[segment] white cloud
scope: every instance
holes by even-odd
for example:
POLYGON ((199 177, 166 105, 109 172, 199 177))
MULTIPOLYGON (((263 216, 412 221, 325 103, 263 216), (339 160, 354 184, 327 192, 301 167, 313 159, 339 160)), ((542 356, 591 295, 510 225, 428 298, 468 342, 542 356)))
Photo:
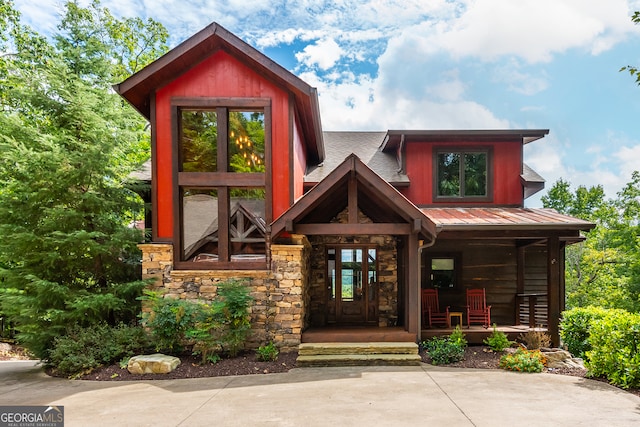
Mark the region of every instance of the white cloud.
MULTIPOLYGON (((637 145, 628 147, 626 146, 621 147, 613 156, 619 164, 620 177, 623 178, 623 185, 629 182, 634 171, 640 171, 640 142, 637 145)), ((621 189, 622 185, 618 188, 621 189)))
POLYGON ((498 65, 495 69, 494 76, 494 80, 505 84, 509 90, 528 96, 544 91, 549 87, 548 77, 544 71, 537 75, 535 74, 522 71, 524 67, 520 62, 512 58, 502 65, 498 65))
POLYGON ((323 70, 327 70, 335 65, 340 59, 344 53, 343 49, 331 38, 320 40, 312 45, 307 45, 302 52, 296 53, 295 57, 300 62, 308 67, 312 67, 316 65, 323 70))

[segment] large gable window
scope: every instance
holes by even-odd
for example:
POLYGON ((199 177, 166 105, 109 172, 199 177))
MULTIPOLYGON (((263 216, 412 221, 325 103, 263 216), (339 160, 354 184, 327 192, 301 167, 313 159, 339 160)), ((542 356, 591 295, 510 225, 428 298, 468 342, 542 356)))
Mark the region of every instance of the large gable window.
POLYGON ((434 191, 437 201, 458 200, 462 198, 480 201, 490 201, 491 195, 491 151, 486 148, 484 149, 438 149, 435 154, 434 161, 434 191))
POLYGON ((256 268, 266 266, 267 240, 267 225, 270 221, 269 214, 266 168, 270 137, 269 101, 261 99, 180 99, 172 101, 174 105, 175 143, 177 155, 177 187, 179 198, 176 215, 176 232, 180 256, 179 265, 184 264, 189 268, 197 268, 216 263, 215 268, 256 268))

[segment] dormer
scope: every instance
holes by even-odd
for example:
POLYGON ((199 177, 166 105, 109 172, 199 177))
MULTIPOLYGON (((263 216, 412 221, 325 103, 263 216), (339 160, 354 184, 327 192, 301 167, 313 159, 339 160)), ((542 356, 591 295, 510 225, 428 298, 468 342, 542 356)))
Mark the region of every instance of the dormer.
POLYGON ((523 162, 523 146, 548 134, 548 129, 521 130, 389 130, 380 147, 381 151, 396 156, 399 173, 406 175, 409 185, 402 188, 401 192, 418 206, 482 206, 523 207, 525 198, 544 188, 544 180, 523 162))

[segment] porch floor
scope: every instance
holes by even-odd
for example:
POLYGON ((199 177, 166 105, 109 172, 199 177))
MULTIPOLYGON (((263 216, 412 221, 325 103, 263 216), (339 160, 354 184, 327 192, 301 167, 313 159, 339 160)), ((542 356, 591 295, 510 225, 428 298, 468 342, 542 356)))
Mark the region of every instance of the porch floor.
MULTIPOLYGON (((475 344, 473 345, 483 344, 483 340, 489 336, 490 336, 493 331, 493 327, 484 328, 482 325, 472 325, 469 327, 463 325, 462 330, 469 344, 475 344)), ((548 332, 547 328, 543 328, 539 327, 535 328, 531 328, 527 325, 498 325, 496 330, 503 332, 507 335, 509 340, 515 340, 521 333, 525 333, 529 331, 535 331, 548 332)), ((421 331, 422 340, 427 340, 433 337, 450 335, 454 330, 454 328, 428 328, 421 331)))
POLYGON ((358 327, 352 326, 350 327, 333 327, 311 328, 304 331, 301 339, 302 343, 344 342, 412 342, 416 343, 416 335, 408 332, 401 327, 358 327))

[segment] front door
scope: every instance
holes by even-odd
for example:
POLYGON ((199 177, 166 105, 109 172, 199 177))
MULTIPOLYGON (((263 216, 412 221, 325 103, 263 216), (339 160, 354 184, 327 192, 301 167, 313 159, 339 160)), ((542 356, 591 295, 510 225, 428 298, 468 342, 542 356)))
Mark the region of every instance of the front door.
POLYGON ((362 324, 378 324, 377 277, 377 251, 376 247, 356 246, 327 248, 327 257, 328 319, 330 323, 355 325, 362 324))

